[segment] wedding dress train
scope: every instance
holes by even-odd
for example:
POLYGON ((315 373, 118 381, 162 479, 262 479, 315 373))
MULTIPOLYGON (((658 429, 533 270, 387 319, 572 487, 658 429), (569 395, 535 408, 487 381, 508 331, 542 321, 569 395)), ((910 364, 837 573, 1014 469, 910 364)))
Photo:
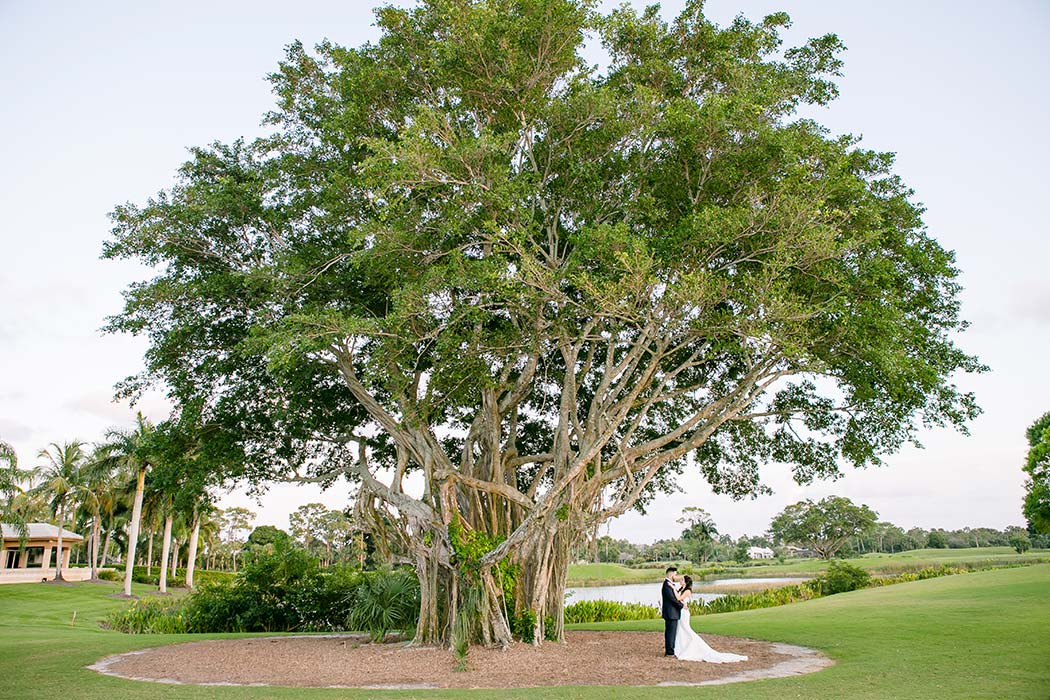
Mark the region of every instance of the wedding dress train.
POLYGON ((681 610, 681 617, 678 622, 674 647, 675 655, 679 660, 698 661, 713 663, 728 663, 744 661, 749 657, 742 655, 715 651, 690 627, 690 616, 688 604, 681 610))

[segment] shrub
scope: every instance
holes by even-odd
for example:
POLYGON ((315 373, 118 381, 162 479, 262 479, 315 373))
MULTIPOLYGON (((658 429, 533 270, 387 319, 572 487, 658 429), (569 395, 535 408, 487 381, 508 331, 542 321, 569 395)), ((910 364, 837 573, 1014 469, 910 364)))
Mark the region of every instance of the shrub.
POLYGON ((223 632, 256 631, 327 631, 343 629, 354 584, 353 574, 341 567, 329 570, 320 570, 317 560, 305 552, 279 545, 271 552, 262 552, 229 583, 228 577, 205 577, 190 598, 189 614, 195 631, 223 632))
POLYGON ((145 598, 135 601, 125 608, 111 613, 105 621, 110 628, 130 634, 177 634, 191 632, 186 613, 186 601, 182 599, 152 598, 145 598))
POLYGON ((972 571, 999 567, 981 567, 968 564, 962 567, 955 567, 943 565, 898 573, 887 577, 873 578, 869 586, 882 586, 929 579, 938 577, 965 573, 972 571))
POLYGON ((813 599, 821 596, 820 591, 808 584, 793 585, 747 594, 729 594, 706 603, 701 600, 695 600, 690 603, 690 610, 692 614, 714 614, 772 607, 813 599))
POLYGON ((236 574, 231 571, 209 570, 197 568, 194 572, 194 585, 198 586, 206 582, 220 582, 231 583, 235 580, 236 574))
POLYGON ((217 582, 208 582, 202 584, 189 598, 187 606, 187 617, 192 631, 207 632, 226 632, 267 631, 250 627, 248 620, 257 621, 261 616, 250 614, 257 602, 255 592, 246 588, 217 582))
POLYGON ((866 587, 870 584, 871 576, 867 571, 849 563, 835 560, 830 563, 828 569, 825 573, 811 581, 810 585, 822 595, 831 595, 855 590, 866 587))
MULTIPOLYGON (((121 612, 126 618, 114 619, 114 627, 126 631, 149 632, 170 631, 152 619, 168 615, 181 616, 172 625, 179 624, 182 632, 335 631, 344 629, 354 601, 354 594, 362 576, 349 567, 319 568, 317 560, 305 553, 277 546, 272 552, 265 552, 235 576, 225 572, 200 572, 197 590, 183 600, 179 608, 149 609, 134 605, 121 612)), ((145 577, 145 570, 133 572, 133 576, 155 580, 155 576, 145 577)))
MULTIPOLYGON (((527 643, 533 643, 534 639, 537 617, 534 611, 530 609, 526 609, 519 615, 512 617, 510 623, 512 634, 521 641, 527 643)), ((566 608, 566 622, 570 622, 568 608, 566 608)))
POLYGON ((1009 545, 1019 554, 1023 554, 1031 548, 1031 543, 1030 539, 1026 533, 1016 533, 1009 538, 1009 545))
POLYGON ((601 600, 581 601, 565 607, 564 611, 566 624, 598 622, 639 620, 659 618, 661 613, 655 606, 637 603, 624 603, 601 600))
POLYGON ((384 570, 363 573, 353 595, 348 622, 351 628, 369 632, 374 640, 381 641, 388 631, 395 630, 406 632, 416 624, 420 605, 418 580, 412 572, 403 569, 394 571, 384 570))
MULTIPOLYGON (((145 566, 135 566, 132 571, 132 580, 137 583, 156 586, 159 585, 159 579, 160 569, 156 564, 147 575, 145 566)), ((185 587, 184 568, 182 577, 178 577, 178 571, 173 572, 169 568, 167 585, 171 587, 185 587)))
POLYGON ((123 580, 123 577, 118 571, 108 570, 99 570, 97 573, 97 577, 101 580, 118 582, 123 580))

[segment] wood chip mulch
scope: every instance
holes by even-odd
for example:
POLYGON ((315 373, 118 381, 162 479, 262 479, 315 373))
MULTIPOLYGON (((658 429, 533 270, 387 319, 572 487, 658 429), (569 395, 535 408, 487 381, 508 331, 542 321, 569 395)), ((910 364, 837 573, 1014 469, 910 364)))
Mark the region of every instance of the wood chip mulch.
POLYGON ((111 657, 91 667, 106 673, 132 679, 191 684, 269 685, 303 687, 412 688, 514 688, 571 685, 623 685, 694 684, 741 675, 752 678, 786 674, 774 672, 767 675, 762 669, 790 666, 792 658, 780 644, 705 634, 704 638, 716 650, 748 655, 748 661, 728 664, 685 662, 663 655, 661 632, 592 632, 568 632, 565 644, 547 643, 539 647, 517 643, 506 650, 471 648, 466 671, 455 671, 456 660, 450 649, 399 644, 370 644, 359 635, 261 638, 207 641, 172 645, 111 657))

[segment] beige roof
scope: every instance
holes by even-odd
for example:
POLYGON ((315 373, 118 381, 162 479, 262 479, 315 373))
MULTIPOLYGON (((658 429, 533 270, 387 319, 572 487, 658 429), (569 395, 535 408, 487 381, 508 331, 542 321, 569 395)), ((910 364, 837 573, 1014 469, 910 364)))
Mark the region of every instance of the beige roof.
MULTIPOLYGON (((59 528, 55 525, 44 523, 27 523, 27 539, 57 539, 59 528)), ((8 524, 0 524, 0 532, 5 540, 13 539, 16 540, 20 537, 18 529, 15 525, 8 524)), ((62 535, 64 540, 82 541, 84 538, 76 533, 63 528, 62 535)))

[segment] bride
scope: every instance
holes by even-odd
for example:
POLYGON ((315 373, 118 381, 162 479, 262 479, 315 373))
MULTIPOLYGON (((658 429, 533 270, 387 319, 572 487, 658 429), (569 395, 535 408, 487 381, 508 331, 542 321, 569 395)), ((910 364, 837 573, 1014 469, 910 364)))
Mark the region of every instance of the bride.
POLYGON ((678 599, 684 603, 678 623, 675 639, 674 650, 675 655, 679 660, 700 661, 715 663, 728 663, 748 660, 746 656, 715 651, 690 627, 690 620, 689 601, 691 597, 692 578, 685 575, 683 587, 677 595, 678 599))

